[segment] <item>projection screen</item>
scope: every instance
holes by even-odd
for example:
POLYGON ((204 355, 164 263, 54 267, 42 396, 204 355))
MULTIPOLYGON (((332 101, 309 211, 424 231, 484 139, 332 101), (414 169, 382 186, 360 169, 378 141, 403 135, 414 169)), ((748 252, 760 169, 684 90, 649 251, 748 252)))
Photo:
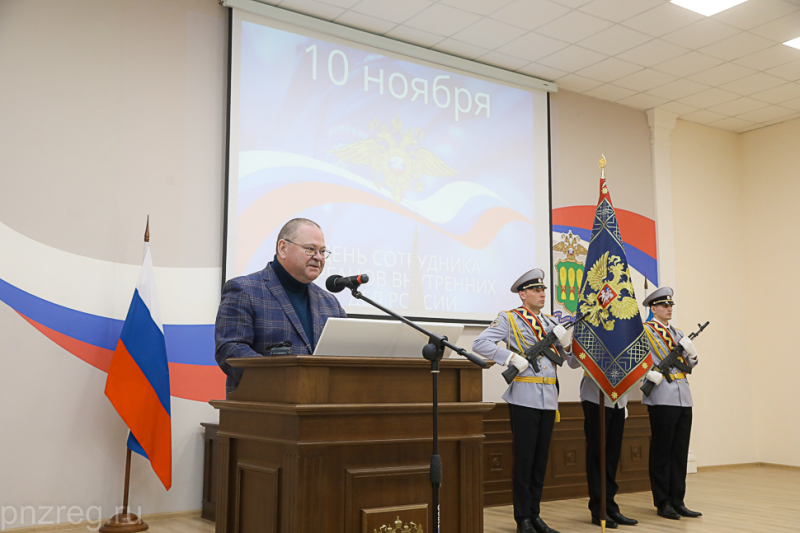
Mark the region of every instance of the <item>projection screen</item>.
MULTIPOLYGON (((364 295, 406 316, 467 322, 492 320, 499 310, 518 306, 519 298, 508 290, 514 279, 536 265, 548 272, 550 235, 546 93, 409 57, 234 9, 231 30, 230 130, 226 217, 225 279, 258 271, 273 259, 278 231, 292 217, 306 217, 320 224, 331 255, 317 284, 324 287, 327 276, 368 273, 370 281, 361 288, 364 295)), ((349 315, 381 314, 344 291, 336 295, 349 315)))

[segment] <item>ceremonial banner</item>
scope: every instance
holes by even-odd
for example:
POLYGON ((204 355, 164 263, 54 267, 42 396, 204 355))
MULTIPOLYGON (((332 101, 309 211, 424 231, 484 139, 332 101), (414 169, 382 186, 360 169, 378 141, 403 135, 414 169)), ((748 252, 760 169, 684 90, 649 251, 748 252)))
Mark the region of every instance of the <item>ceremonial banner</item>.
MULTIPOLYGON (((587 318, 575 325, 572 349, 587 373, 598 385, 613 405, 633 386, 638 382, 651 366, 648 345, 635 295, 621 235, 603 172, 600 181, 600 195, 585 264, 584 278, 577 310, 587 318)), ((605 159, 601 159, 601 169, 605 164, 605 159)))
POLYGON ((145 243, 145 255, 140 277, 109 368, 105 393, 130 430, 127 444, 129 449, 149 459, 153 469, 166 489, 170 490, 172 469, 170 385, 169 372, 164 334, 158 309, 149 243, 145 243))

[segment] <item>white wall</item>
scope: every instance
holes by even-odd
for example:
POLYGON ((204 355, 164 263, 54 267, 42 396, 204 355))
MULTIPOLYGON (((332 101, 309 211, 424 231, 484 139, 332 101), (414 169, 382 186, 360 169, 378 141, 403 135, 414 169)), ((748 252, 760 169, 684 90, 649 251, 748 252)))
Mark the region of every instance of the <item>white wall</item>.
POLYGON ((743 199, 747 263, 746 268, 736 270, 740 291, 737 303, 741 313, 751 317, 746 327, 728 332, 742 332, 735 337, 746 336, 746 365, 753 393, 754 424, 740 431, 753 434, 758 441, 759 461, 800 466, 800 389, 798 385, 797 352, 793 344, 793 335, 797 329, 797 294, 796 283, 800 276, 800 212, 798 205, 800 193, 800 119, 785 123, 741 134, 740 145, 742 157, 743 199))
MULTIPOLYGON (((0 3, 0 95, 0 181, 0 223, 67 258, 73 255, 119 264, 140 265, 145 217, 150 214, 153 258, 157 268, 220 270, 227 74, 227 12, 214 0, 108 0, 57 2, 30 0, 5 0, 0 3)), ((37 507, 36 521, 43 519, 37 506, 100 506, 106 518, 122 500, 127 429, 103 393, 106 375, 49 341, 6 305, 0 302, 0 448, 0 505, 18 511, 25 506, 37 507)), ((205 403, 172 398, 173 489, 166 493, 145 459, 134 456, 131 483, 131 505, 147 513, 200 509, 201 504, 202 444, 200 421, 217 421, 217 412, 205 403)), ((56 279, 73 293, 89 292, 83 281, 60 277, 59 260, 44 262, 28 255, 14 258, 34 277, 56 279)), ((208 282, 191 289, 218 299, 221 276, 207 276, 208 282)), ((31 516, 11 522, 12 510, 4 511, 5 529, 31 524, 31 516)), ((5 260, 15 251, 2 244, 5 260)), ((213 323, 213 311, 202 323, 213 323)), ((133 286, 120 288, 132 294, 133 286)))
POLYGON ((697 323, 711 322, 696 342, 701 362, 690 379, 694 402, 692 448, 699 466, 754 462, 759 460, 755 432, 741 429, 754 426, 755 421, 753 367, 742 333, 742 279, 748 267, 745 238, 748 222, 744 216, 743 173, 738 134, 679 120, 671 136, 671 164, 677 286, 675 324, 687 333, 697 329, 697 323))
POLYGON ((677 273, 681 294, 676 294, 679 324, 686 330, 694 329, 697 322, 711 320, 711 325, 696 342, 702 361, 691 380, 695 403, 692 445, 700 465, 763 462, 800 466, 800 390, 793 370, 795 354, 787 340, 795 328, 792 313, 796 298, 791 288, 800 271, 799 233, 800 213, 795 204, 800 194, 798 145, 800 141, 800 120, 796 120, 739 135, 679 120, 671 138, 671 152, 677 273))
POLYGON ((606 176, 615 208, 625 209, 652 219, 655 215, 652 166, 650 148, 650 131, 645 112, 626 107, 615 103, 563 90, 550 94, 552 199, 554 208, 583 205, 596 206, 599 196, 599 184, 600 170, 598 164, 601 154, 607 158, 606 176))

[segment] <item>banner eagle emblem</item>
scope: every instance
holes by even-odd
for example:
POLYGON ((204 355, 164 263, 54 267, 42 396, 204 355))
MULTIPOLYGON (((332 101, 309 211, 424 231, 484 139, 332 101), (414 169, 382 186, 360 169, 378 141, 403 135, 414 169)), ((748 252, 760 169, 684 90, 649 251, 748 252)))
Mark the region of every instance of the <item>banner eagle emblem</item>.
POLYGON ((627 320, 639 315, 638 304, 633 296, 634 291, 627 265, 616 255, 609 256, 609 252, 605 252, 593 265, 586 276, 586 283, 591 287, 591 291, 585 291, 581 298, 580 311, 586 315, 586 321, 595 326, 602 325, 605 330, 610 331, 614 329, 615 319, 627 320))

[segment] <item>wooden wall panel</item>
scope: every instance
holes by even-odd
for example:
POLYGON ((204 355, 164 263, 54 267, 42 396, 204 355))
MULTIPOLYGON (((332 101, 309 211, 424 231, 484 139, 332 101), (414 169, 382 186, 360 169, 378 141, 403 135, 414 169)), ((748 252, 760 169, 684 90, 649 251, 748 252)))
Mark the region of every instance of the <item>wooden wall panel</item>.
MULTIPOLYGON (((555 425, 543 493, 543 500, 553 500, 588 497, 585 472, 586 446, 583 428, 583 413, 580 402, 562 402, 559 406, 561 421, 555 425)), ((485 438, 483 454, 484 484, 484 503, 486 507, 512 504, 512 477, 513 459, 511 433, 507 404, 499 403, 484 416, 484 430, 485 438)), ((620 487, 620 493, 645 491, 650 490, 648 467, 650 428, 646 407, 639 402, 629 402, 629 416, 626 422, 617 481, 620 487)))
POLYGON ((512 478, 513 458, 511 452, 511 434, 507 404, 503 403, 497 405, 484 415, 484 433, 485 437, 483 455, 484 481, 484 506, 492 506, 505 505, 512 500, 512 478))

